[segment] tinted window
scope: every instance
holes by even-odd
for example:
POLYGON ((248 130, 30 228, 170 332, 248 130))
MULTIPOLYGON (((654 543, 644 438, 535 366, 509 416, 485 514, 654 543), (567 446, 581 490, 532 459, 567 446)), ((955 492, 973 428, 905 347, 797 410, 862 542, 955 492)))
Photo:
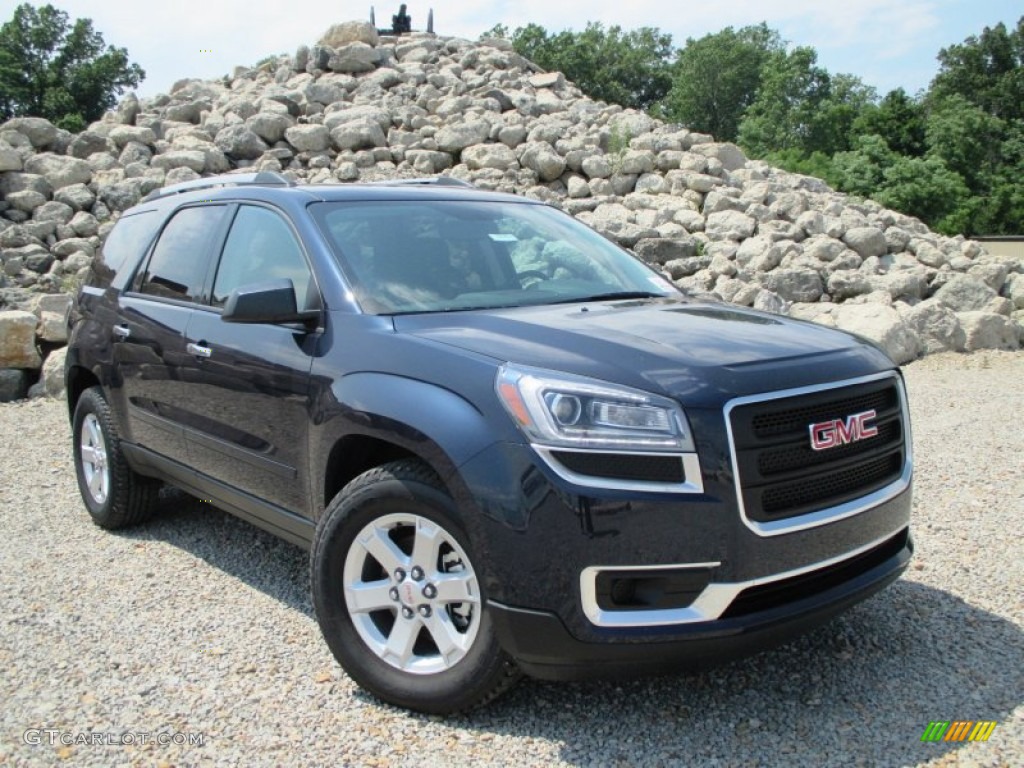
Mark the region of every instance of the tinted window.
POLYGON ((234 220, 221 257, 214 286, 212 303, 222 307, 231 291, 241 286, 282 278, 290 279, 296 291, 296 304, 299 309, 306 308, 306 299, 311 280, 311 275, 300 246, 286 221, 279 215, 267 209, 254 206, 241 206, 234 220))
POLYGON ((134 268, 150 244, 161 219, 156 212, 151 210, 128 216, 122 216, 108 236, 97 259, 94 261, 93 268, 97 281, 104 285, 109 284, 121 267, 134 268))
POLYGON ((206 206, 183 209, 173 216, 162 232, 148 264, 140 289, 142 293, 181 300, 194 300, 199 297, 209 265, 210 249, 225 210, 225 206, 206 206))

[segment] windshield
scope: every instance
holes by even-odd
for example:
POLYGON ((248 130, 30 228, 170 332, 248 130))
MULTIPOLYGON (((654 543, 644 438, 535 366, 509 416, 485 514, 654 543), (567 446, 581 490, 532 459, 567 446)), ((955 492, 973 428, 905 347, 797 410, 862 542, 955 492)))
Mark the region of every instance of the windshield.
POLYGON ((658 296, 679 296, 678 290, 668 281, 616 245, 568 215, 547 206, 523 203, 418 200, 412 201, 326 202, 311 206, 312 212, 365 311, 377 314, 450 311, 658 296))

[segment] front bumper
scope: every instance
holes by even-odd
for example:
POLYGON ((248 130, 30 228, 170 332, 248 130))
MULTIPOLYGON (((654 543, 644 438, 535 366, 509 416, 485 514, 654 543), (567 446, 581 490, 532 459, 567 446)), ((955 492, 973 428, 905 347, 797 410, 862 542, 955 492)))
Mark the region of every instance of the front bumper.
POLYGON ((526 673, 542 679, 565 680, 614 676, 632 676, 686 669, 700 669, 765 650, 809 631, 890 584, 904 571, 912 555, 913 543, 907 528, 868 551, 817 571, 813 570, 775 583, 775 588, 751 588, 744 604, 742 596, 721 618, 712 621, 651 628, 601 629, 602 638, 588 641, 577 639, 555 613, 521 608, 490 601, 489 612, 502 647, 515 658, 526 673), (806 592, 806 596, 790 599, 796 591, 806 592), (789 589, 789 597, 784 596, 782 586, 789 589))

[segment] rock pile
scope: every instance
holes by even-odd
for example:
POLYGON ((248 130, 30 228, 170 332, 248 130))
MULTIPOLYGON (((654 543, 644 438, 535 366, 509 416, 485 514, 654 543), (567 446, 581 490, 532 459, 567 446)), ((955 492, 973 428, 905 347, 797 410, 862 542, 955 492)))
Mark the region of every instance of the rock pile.
MULTIPOLYGON (((131 95, 103 119, 74 136, 39 118, 17 118, 0 126, 0 255, 3 265, 0 299, 13 310, 0 312, 0 369, 32 370, 40 364, 39 341, 46 350, 62 343, 62 294, 75 288, 120 212, 163 185, 238 169, 279 171, 306 183, 331 183, 446 173, 487 188, 529 196, 560 206, 666 272, 687 291, 859 332, 878 341, 898 363, 938 350, 1019 349, 1024 321, 1024 264, 988 255, 975 241, 936 235, 916 219, 835 192, 820 180, 787 173, 747 159, 737 147, 636 112, 591 100, 561 74, 542 72, 500 39, 470 41, 422 34, 383 38, 368 24, 353 22, 333 26, 319 43, 216 81, 181 80, 167 94, 140 101, 131 95)), ((0 398, 21 390, 31 375, 3 373, 0 398)))

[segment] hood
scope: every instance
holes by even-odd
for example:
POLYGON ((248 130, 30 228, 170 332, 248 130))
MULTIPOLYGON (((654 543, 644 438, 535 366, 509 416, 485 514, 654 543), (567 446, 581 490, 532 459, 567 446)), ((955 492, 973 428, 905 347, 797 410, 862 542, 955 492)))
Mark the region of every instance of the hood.
POLYGON ((494 310, 395 316, 396 331, 506 361, 579 374, 675 396, 715 395, 713 399, 809 385, 891 369, 894 365, 876 347, 853 336, 821 326, 723 304, 659 299, 601 302, 494 310))

